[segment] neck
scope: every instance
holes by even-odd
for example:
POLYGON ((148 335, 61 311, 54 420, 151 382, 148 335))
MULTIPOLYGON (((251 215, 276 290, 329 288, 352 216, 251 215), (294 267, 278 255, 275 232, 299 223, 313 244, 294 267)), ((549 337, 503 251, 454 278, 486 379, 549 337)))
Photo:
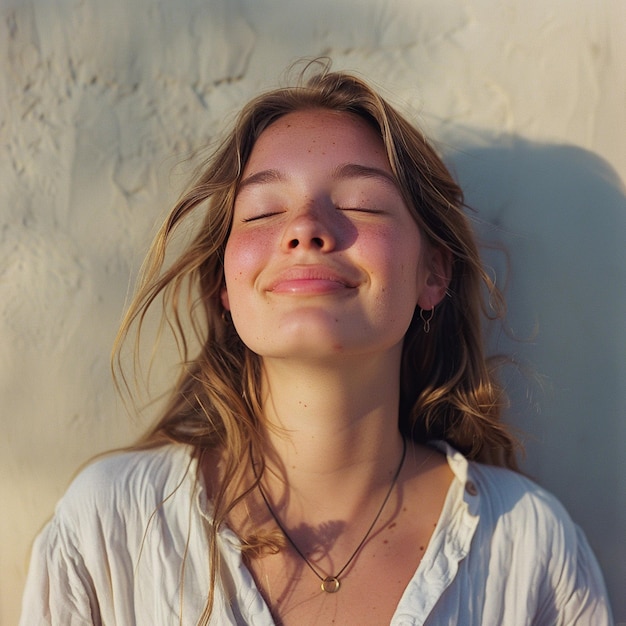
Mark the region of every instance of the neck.
POLYGON ((350 508, 355 508, 375 490, 384 490, 389 484, 401 456, 402 442, 397 426, 399 397, 399 358, 388 356, 375 362, 369 361, 335 364, 329 368, 328 363, 297 363, 278 360, 265 360, 263 368, 263 406, 269 444, 266 459, 269 470, 266 484, 276 502, 286 487, 289 492, 290 507, 319 511, 320 517, 331 510, 336 514, 339 503, 348 514, 350 508))

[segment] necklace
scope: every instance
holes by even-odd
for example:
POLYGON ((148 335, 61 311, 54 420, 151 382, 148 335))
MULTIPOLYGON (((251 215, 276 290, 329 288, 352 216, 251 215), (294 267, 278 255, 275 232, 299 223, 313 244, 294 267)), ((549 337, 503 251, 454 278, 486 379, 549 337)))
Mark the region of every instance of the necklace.
POLYGON ((401 459, 391 482, 390 486, 382 503, 372 522, 363 538, 347 561, 339 571, 334 575, 323 576, 307 558, 287 532, 285 528, 275 513, 262 487, 253 461, 252 467, 257 483, 258 489, 269 512, 281 531, 298 554, 315 575, 321 582, 321 588, 324 592, 331 593, 336 593, 341 587, 340 577, 352 562, 360 551, 376 524, 386 504, 390 497, 404 463, 406 452, 406 441, 403 437, 403 449, 401 459))

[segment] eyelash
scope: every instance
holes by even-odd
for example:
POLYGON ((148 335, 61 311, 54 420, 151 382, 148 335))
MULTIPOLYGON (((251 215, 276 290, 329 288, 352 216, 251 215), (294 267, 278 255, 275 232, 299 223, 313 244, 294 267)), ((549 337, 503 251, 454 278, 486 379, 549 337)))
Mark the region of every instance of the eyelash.
POLYGON ((364 213, 378 214, 382 213, 382 211, 377 209, 372 209, 364 207, 337 207, 338 210, 345 211, 363 212, 364 213))
POLYGON ((246 223, 251 222, 276 215, 280 213, 279 211, 274 211, 276 212, 270 212, 242 219, 242 222, 246 223))
MULTIPOLYGON (((348 212, 357 212, 371 214, 381 214, 383 211, 376 209, 371 209, 363 207, 343 207, 339 206, 335 208, 339 211, 348 212)), ((252 222, 266 218, 272 217, 283 212, 281 211, 274 211, 242 219, 242 223, 247 223, 252 222)))

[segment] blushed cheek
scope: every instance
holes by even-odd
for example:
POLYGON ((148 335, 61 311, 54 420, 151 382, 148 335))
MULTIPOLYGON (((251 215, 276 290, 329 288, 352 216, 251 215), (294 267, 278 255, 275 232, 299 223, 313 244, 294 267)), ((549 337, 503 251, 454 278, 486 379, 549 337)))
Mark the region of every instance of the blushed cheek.
POLYGON ((267 238, 260 235, 243 237, 236 234, 231 234, 226 246, 225 252, 224 267, 226 286, 230 288, 234 287, 236 283, 244 282, 251 278, 253 279, 265 265, 267 256, 268 246, 267 238))
POLYGON ((249 264, 249 260, 245 258, 250 255, 248 250, 241 240, 235 235, 231 235, 226 245, 224 263, 224 268, 227 284, 231 281, 236 279, 243 272, 243 268, 249 264))

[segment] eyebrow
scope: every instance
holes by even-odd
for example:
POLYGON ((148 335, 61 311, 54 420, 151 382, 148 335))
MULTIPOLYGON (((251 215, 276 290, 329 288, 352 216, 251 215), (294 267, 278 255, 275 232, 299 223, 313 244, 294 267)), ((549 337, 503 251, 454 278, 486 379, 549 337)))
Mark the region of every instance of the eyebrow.
POLYGON ((379 168, 352 163, 346 163, 337 167, 333 173, 333 178, 340 180, 354 178, 374 178, 379 179, 386 183, 392 185, 397 191, 398 187, 397 181, 391 173, 379 168))
MULTIPOLYGON (((332 174, 332 178, 336 180, 342 180, 354 178, 373 178, 378 179, 398 190, 398 183, 392 174, 382 169, 374 167, 353 163, 345 163, 336 167, 332 174)), ((274 169, 267 169, 252 174, 241 181, 238 186, 237 193, 240 193, 244 189, 251 186, 268 184, 280 182, 285 182, 287 177, 280 170, 274 169)))
POLYGON ((240 181, 237 189, 237 193, 250 186, 266 184, 285 181, 285 177, 279 170, 273 169, 266 170, 263 170, 253 174, 240 181))

